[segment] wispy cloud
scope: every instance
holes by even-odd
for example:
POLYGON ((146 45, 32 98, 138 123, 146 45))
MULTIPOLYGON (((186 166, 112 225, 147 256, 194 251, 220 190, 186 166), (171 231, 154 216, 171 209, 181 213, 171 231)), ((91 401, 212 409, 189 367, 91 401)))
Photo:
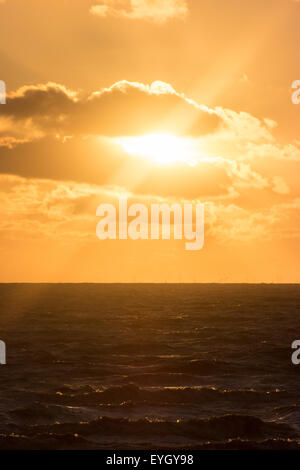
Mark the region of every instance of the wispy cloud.
POLYGON ((110 0, 106 0, 94 5, 90 9, 90 13, 102 17, 112 16, 138 20, 141 19, 162 23, 174 18, 180 19, 184 19, 188 12, 187 0, 110 0))

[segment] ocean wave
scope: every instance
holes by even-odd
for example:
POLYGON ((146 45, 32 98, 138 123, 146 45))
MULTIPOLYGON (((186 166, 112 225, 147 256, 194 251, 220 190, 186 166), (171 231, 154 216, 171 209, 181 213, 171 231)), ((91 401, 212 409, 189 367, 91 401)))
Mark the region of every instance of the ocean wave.
POLYGON ((128 418, 118 418, 102 417, 88 422, 66 423, 58 423, 51 425, 24 426, 19 428, 18 434, 38 438, 42 435, 77 435, 85 438, 88 436, 126 436, 136 436, 148 438, 153 437, 157 438, 161 437, 170 436, 182 437, 197 440, 212 441, 218 441, 236 438, 250 439, 259 438, 294 438, 298 436, 297 432, 290 426, 282 423, 268 422, 254 416, 244 415, 225 415, 204 419, 197 419, 170 421, 146 418, 137 420, 132 420, 128 418))
POLYGON ((204 388, 188 387, 168 387, 157 389, 153 389, 141 388, 133 384, 127 384, 129 385, 110 387, 104 390, 92 391, 81 394, 65 394, 59 391, 56 397, 57 401, 65 404, 70 403, 79 405, 112 404, 120 404, 125 402, 129 402, 137 404, 162 405, 167 404, 202 404, 206 402, 225 401, 234 403, 239 402, 244 404, 259 403, 268 403, 289 397, 289 393, 284 390, 259 391, 253 390, 231 390, 203 387, 204 388))

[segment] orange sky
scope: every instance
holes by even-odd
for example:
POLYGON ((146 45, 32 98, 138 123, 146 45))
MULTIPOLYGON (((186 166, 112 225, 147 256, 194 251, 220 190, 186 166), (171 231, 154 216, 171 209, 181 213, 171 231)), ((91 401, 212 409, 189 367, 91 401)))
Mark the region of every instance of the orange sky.
POLYGON ((298 44, 300 40, 300 2, 289 0, 81 0, 0 0, 0 80, 7 82, 7 105, 0 105, 0 236, 1 282, 299 282, 300 192, 299 182, 300 150, 299 126, 300 106, 291 104, 292 82, 300 77, 298 44), (134 202, 200 202, 205 204, 205 246, 199 253, 184 251, 184 241, 99 241, 96 236, 96 208, 103 202, 117 203, 120 194, 126 194, 134 202), (144 139, 149 135, 169 135, 165 141, 144 139))

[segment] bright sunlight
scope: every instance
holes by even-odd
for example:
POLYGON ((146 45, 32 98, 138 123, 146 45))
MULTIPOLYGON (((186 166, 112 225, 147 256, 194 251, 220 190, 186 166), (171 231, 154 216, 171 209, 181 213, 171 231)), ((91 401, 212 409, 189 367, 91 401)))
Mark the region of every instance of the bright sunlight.
POLYGON ((125 152, 132 156, 138 156, 146 158, 161 165, 171 164, 179 162, 184 162, 192 166, 196 164, 191 143, 189 139, 175 136, 171 134, 159 133, 154 134, 149 134, 137 137, 126 137, 118 138, 117 141, 121 146, 125 152))

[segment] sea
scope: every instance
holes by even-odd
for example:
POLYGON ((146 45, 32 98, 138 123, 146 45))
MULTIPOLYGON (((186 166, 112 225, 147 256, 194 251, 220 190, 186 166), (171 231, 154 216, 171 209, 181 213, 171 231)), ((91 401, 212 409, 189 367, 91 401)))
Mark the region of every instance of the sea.
POLYGON ((230 449, 244 450, 267 449, 300 449, 300 367, 292 363, 292 342, 300 338, 300 285, 275 284, 0 284, 0 339, 6 343, 6 364, 0 365, 0 449, 113 449, 117 450, 164 449, 230 449))

